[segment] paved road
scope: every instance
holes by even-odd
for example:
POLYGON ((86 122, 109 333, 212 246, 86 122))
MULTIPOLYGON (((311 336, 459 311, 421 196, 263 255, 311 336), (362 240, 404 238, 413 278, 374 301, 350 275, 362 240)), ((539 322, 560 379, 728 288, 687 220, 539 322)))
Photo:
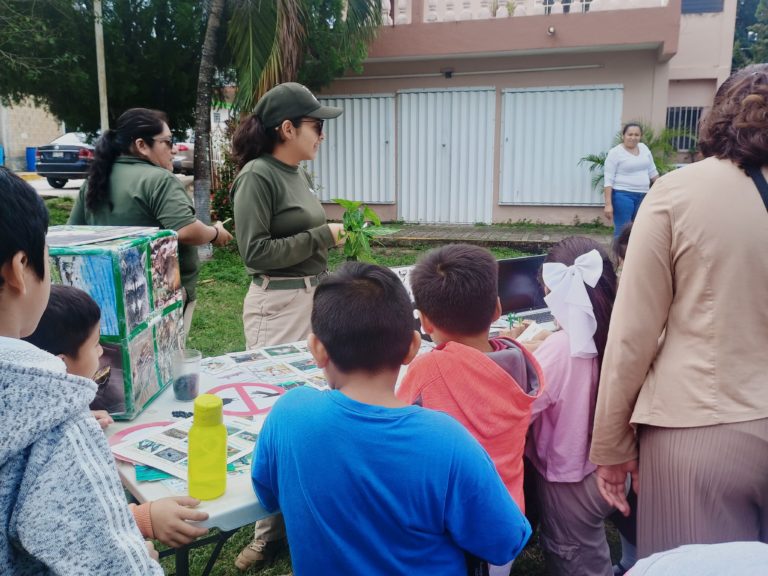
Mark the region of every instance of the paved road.
POLYGON ((85 180, 68 180, 64 188, 60 189, 54 188, 49 185, 46 179, 42 178, 37 179, 32 179, 28 180, 28 183, 35 188, 40 195, 44 197, 69 197, 73 198, 77 196, 80 187, 85 180))
MULTIPOLYGON (((84 180, 68 180, 64 188, 59 189, 51 187, 45 178, 36 178, 34 176, 25 178, 29 184, 33 186, 42 197, 66 197, 75 198, 84 180)), ((191 194, 192 176, 177 174, 177 177, 185 186, 191 194)))

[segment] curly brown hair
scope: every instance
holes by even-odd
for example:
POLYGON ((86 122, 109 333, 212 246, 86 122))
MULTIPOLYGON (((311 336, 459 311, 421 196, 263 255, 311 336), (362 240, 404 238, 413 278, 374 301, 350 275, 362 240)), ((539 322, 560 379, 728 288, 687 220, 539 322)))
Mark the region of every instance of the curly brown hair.
POLYGON ((699 148, 705 157, 713 156, 733 161, 742 167, 758 167, 768 164, 768 64, 757 64, 748 66, 732 74, 722 85, 717 92, 711 112, 703 119, 700 128, 699 148))

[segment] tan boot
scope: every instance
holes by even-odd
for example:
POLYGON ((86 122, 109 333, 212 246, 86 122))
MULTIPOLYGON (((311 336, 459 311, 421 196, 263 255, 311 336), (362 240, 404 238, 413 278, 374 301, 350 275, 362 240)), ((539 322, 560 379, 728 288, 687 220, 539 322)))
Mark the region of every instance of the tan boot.
POLYGON ((244 571, 253 568, 261 569, 271 564, 274 560, 276 556, 286 545, 286 539, 271 541, 266 541, 262 539, 253 539, 239 554, 234 563, 239 570, 244 571))

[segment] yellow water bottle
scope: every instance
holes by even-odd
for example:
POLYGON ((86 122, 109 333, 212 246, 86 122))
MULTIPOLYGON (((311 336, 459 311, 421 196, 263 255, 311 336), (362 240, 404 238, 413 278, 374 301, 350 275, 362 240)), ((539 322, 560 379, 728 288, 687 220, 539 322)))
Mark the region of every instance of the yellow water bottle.
POLYGON ((202 394, 195 399, 194 406, 194 420, 189 432, 188 485, 190 496, 202 500, 211 500, 223 495, 226 489, 226 475, 227 433, 223 421, 223 404, 220 397, 209 394, 202 394))

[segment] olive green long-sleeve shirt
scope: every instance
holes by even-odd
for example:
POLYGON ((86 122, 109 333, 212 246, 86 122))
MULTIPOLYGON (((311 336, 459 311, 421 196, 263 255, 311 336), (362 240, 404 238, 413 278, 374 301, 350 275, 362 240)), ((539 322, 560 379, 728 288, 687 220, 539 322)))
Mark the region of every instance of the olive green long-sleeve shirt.
MULTIPOLYGON (((109 189, 109 199, 113 206, 104 203, 94 211, 86 209, 87 181, 81 188, 68 222, 72 225, 127 226, 150 226, 177 231, 195 222, 196 214, 192 200, 181 182, 168 170, 136 157, 123 155, 116 160, 110 176, 109 189)), ((200 264, 196 246, 179 243, 179 264, 182 284, 189 300, 196 300, 196 285, 200 264)))
POLYGON ((250 275, 264 274, 277 277, 296 277, 316 275, 326 270, 329 248, 335 245, 332 233, 326 222, 326 216, 323 208, 313 191, 310 178, 302 168, 285 164, 267 154, 247 163, 235 179, 232 190, 237 241, 241 256, 250 275))

